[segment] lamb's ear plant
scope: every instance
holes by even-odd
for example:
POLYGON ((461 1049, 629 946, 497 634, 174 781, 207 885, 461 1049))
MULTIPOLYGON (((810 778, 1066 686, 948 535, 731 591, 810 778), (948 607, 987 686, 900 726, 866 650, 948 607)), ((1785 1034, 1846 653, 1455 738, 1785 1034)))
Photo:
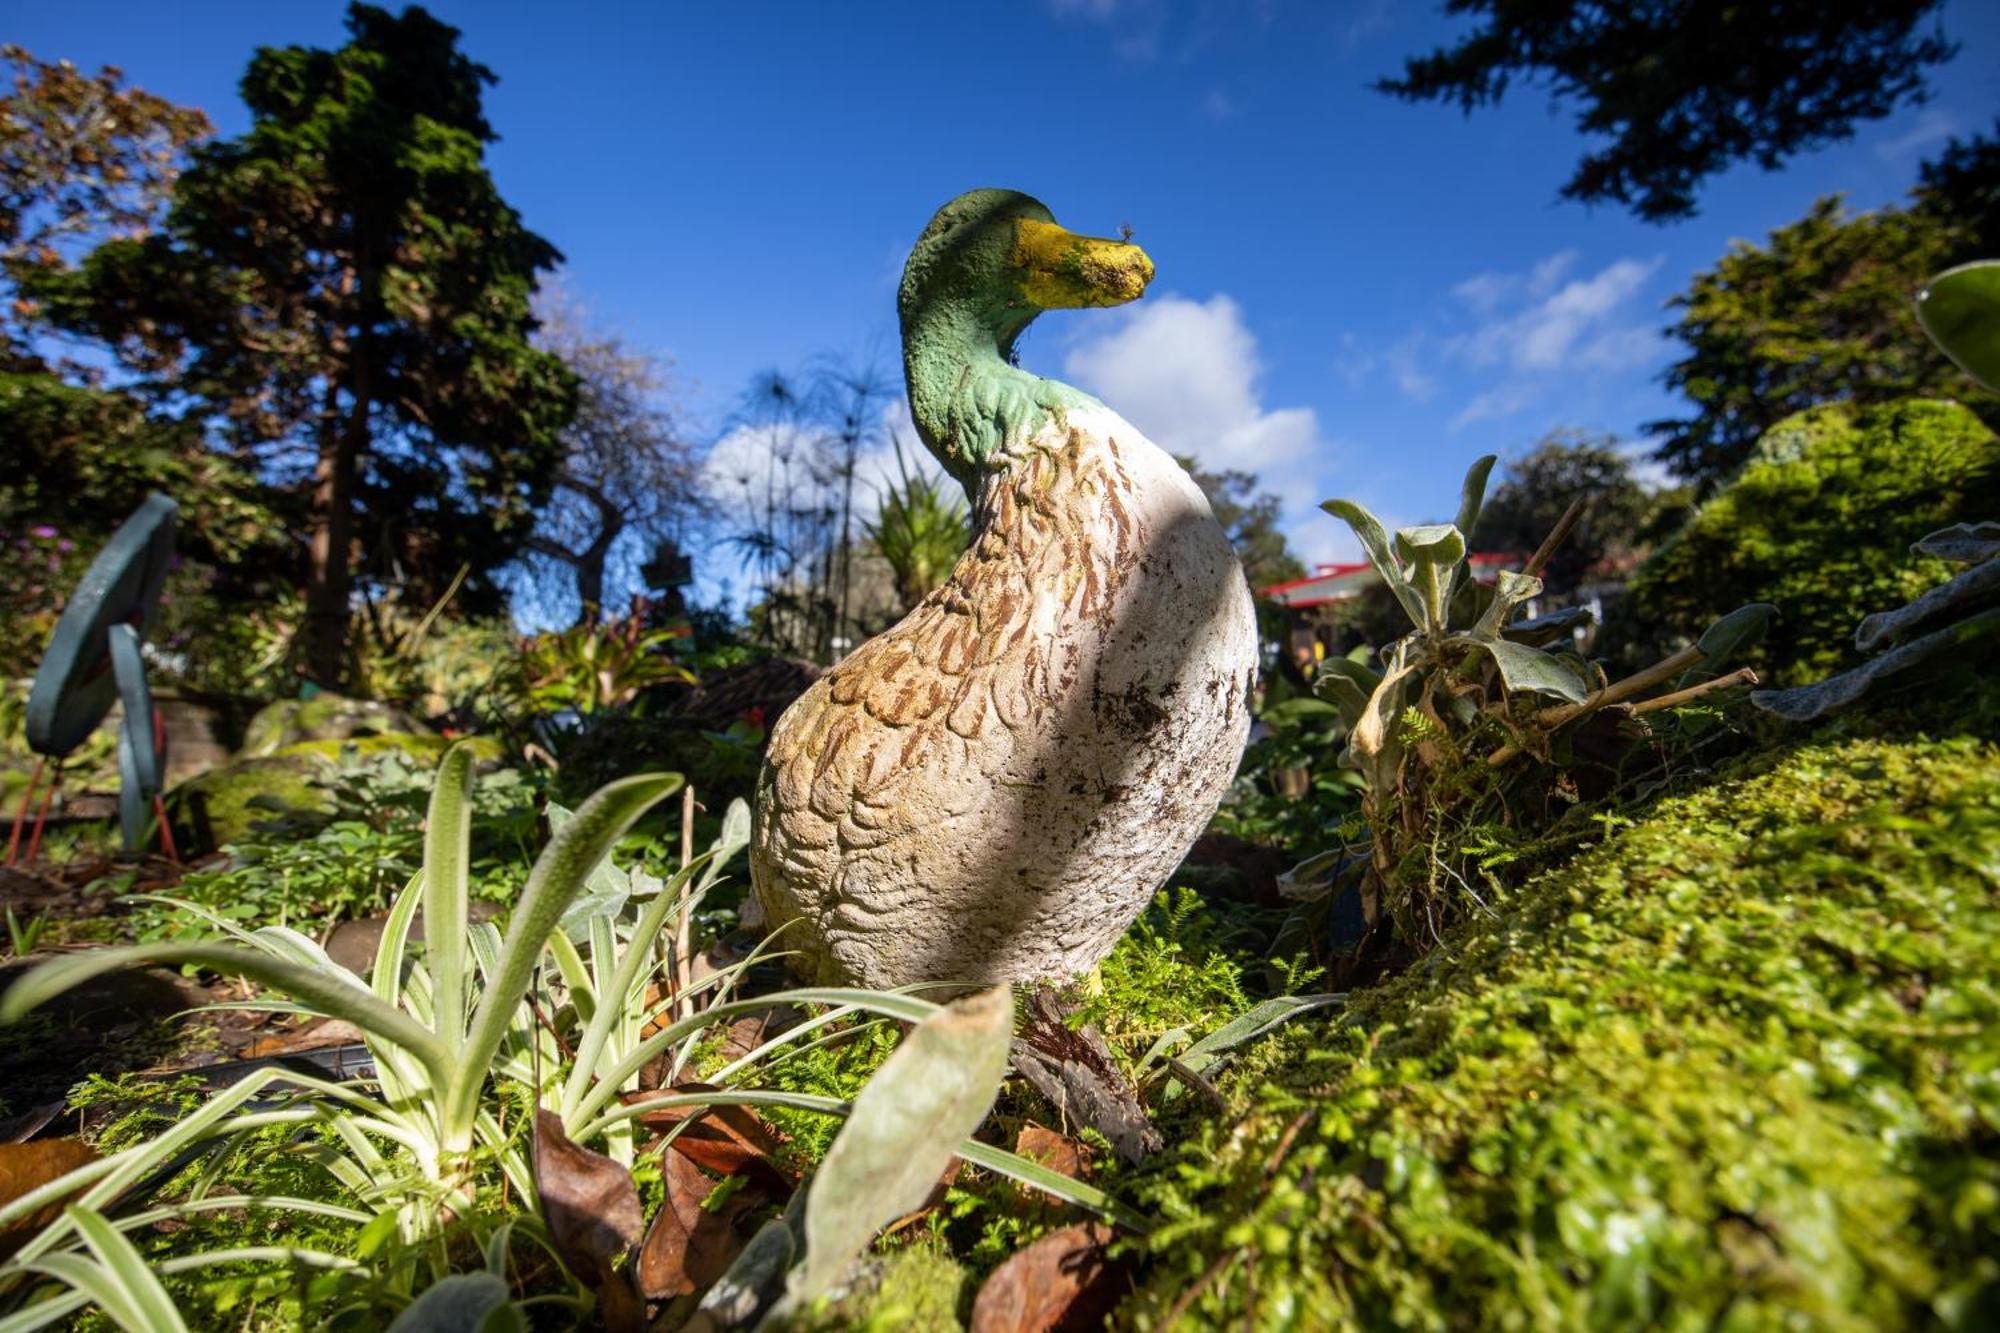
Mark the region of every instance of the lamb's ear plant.
MULTIPOLYGON (((1340 760, 1364 778, 1363 814, 1371 833, 1366 857, 1346 859, 1359 875, 1364 916, 1372 926, 1386 911, 1413 944, 1435 940, 1457 901, 1478 896, 1461 867, 1444 863, 1434 849, 1451 842, 1441 831, 1489 823, 1511 826, 1510 837, 1529 832, 1563 780, 1574 738, 1610 718, 1643 735, 1635 717, 1685 704, 1726 686, 1755 682, 1748 669, 1720 675, 1721 668, 1759 635, 1774 611, 1764 604, 1738 609, 1682 651, 1616 682, 1575 649, 1575 634, 1591 622, 1582 606, 1532 615, 1544 587, 1539 575, 1576 519, 1576 505, 1519 570, 1502 570, 1489 585, 1473 579, 1466 536, 1477 522, 1493 457, 1475 462, 1464 483, 1457 523, 1415 526, 1390 534, 1365 507, 1351 500, 1330 500, 1322 508, 1349 524, 1369 561, 1411 621, 1411 632, 1379 652, 1380 670, 1349 658, 1323 663, 1314 687, 1319 698, 1338 709, 1347 738, 1340 760)), ((1323 857, 1292 875, 1292 887, 1333 888, 1341 858, 1323 857)))

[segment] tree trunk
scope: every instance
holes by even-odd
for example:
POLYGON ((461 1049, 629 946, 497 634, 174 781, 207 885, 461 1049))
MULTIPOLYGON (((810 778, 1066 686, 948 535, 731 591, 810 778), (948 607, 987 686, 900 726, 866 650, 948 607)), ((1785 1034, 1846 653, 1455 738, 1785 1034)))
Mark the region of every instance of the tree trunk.
POLYGON ((623 513, 600 488, 579 478, 569 477, 565 481, 590 501, 599 514, 600 527, 592 542, 575 559, 576 584, 580 601, 578 620, 580 624, 602 614, 605 568, 609 550, 626 525, 623 513))
POLYGON ((310 633, 308 663, 309 676, 324 689, 339 691, 346 677, 347 641, 352 583, 351 558, 354 483, 358 461, 368 443, 369 386, 366 356, 357 352, 353 365, 352 401, 345 419, 336 421, 330 412, 324 421, 314 479, 308 608, 310 633))

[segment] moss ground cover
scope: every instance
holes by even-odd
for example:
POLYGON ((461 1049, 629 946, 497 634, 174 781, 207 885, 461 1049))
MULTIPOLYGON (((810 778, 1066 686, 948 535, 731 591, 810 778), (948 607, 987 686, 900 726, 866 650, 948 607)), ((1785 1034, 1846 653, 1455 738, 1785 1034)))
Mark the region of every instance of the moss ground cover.
POLYGON ((1708 790, 1675 799, 1524 889, 1500 924, 1470 922, 1419 969, 1357 999, 1342 1019, 1300 1024, 1264 1044, 1226 1086, 1237 1108, 1183 1145, 1142 1188, 1167 1223, 1151 1243, 1145 1284, 1119 1322, 1154 1329, 1185 1313, 1191 1326, 1489 1328, 1993 1327, 2000 1318, 2000 997, 2000 748, 1987 738, 1901 741, 1847 735, 1755 761, 1708 790))

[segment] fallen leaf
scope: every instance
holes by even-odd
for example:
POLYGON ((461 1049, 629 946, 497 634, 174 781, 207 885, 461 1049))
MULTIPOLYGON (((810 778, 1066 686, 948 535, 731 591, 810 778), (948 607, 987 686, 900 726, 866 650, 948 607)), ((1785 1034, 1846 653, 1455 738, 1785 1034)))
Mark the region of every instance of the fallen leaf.
MULTIPOLYGON (((1078 1180, 1087 1179, 1090 1173, 1090 1155, 1086 1145, 1055 1130, 1030 1122, 1023 1126, 1017 1138, 1015 1152, 1067 1177, 1078 1180)), ((1022 1186, 1022 1192, 1029 1198, 1054 1202, 1054 1197, 1032 1187, 1022 1186)))
POLYGON ((326 1019, 302 1028, 277 1033, 254 1040, 239 1053, 243 1059, 265 1058, 361 1042, 364 1034, 354 1025, 344 1020, 326 1019))
POLYGON ((1107 1258, 1114 1232, 1102 1222, 1091 1221, 1054 1231, 1008 1258, 985 1282, 975 1300, 968 1333, 1075 1333, 1102 1328, 1106 1316, 1129 1289, 1129 1275, 1124 1266, 1107 1258))
MULTIPOLYGON (((636 1118, 642 1126, 662 1133, 688 1122, 670 1142, 670 1148, 717 1175, 726 1176, 748 1173, 774 1188, 781 1197, 789 1193, 796 1180, 776 1163, 782 1139, 751 1107, 738 1104, 719 1104, 711 1106, 668 1106, 645 1112, 636 1118)), ((663 1096, 719 1091, 711 1085, 691 1081, 656 1093, 624 1094, 626 1104, 637 1104, 663 1096)))
POLYGON ((1049 1102, 1061 1117, 1103 1133, 1123 1160, 1135 1165, 1162 1148, 1165 1142, 1140 1105, 1130 1082, 1119 1069, 1102 1035, 1092 1023, 1071 1029, 1067 1022, 1077 1006, 1044 987, 1029 995, 1020 1035, 1013 1043, 1013 1065, 1049 1102))
MULTIPOLYGON (((7 1205, 99 1157, 97 1151, 77 1138, 54 1138, 21 1143, 0 1144, 0 1206, 7 1205)), ((57 1199, 0 1230, 0 1259, 4 1259, 61 1215, 65 1199, 57 1199)))
POLYGON ((596 1295, 601 1322, 613 1333, 624 1333, 645 1328, 644 1308, 628 1273, 616 1267, 640 1239, 645 1224, 637 1190, 629 1171, 613 1159, 581 1147, 567 1138, 559 1116, 537 1107, 533 1133, 533 1174, 551 1244, 566 1267, 596 1295))
POLYGON ((663 1299, 703 1290, 713 1285, 727 1270, 743 1247, 733 1227, 733 1212, 709 1212, 701 1206, 716 1186, 691 1159, 670 1151, 662 1160, 667 1195, 645 1236, 637 1265, 638 1287, 648 1299, 663 1299))

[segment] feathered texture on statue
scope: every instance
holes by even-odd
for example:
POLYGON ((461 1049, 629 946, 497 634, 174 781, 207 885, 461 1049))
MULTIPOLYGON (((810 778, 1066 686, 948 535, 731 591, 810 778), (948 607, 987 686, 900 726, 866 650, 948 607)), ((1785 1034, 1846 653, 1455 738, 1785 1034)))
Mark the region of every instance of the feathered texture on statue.
POLYGON ((1202 831, 1231 781, 1246 738, 1258 651, 1254 614, 1241 567, 1199 488, 1170 457, 1095 398, 1011 365, 1014 340, 1044 308, 1117 305, 1140 296, 1153 270, 1136 245, 1069 234, 1039 202, 1013 191, 979 190, 946 204, 920 238, 906 268, 899 301, 910 402, 919 434, 973 498, 973 540, 942 588, 824 675, 777 722, 759 784, 751 874, 757 900, 803 972, 818 979, 887 988, 926 980, 972 984, 1078 975, 1103 959, 1202 831))

